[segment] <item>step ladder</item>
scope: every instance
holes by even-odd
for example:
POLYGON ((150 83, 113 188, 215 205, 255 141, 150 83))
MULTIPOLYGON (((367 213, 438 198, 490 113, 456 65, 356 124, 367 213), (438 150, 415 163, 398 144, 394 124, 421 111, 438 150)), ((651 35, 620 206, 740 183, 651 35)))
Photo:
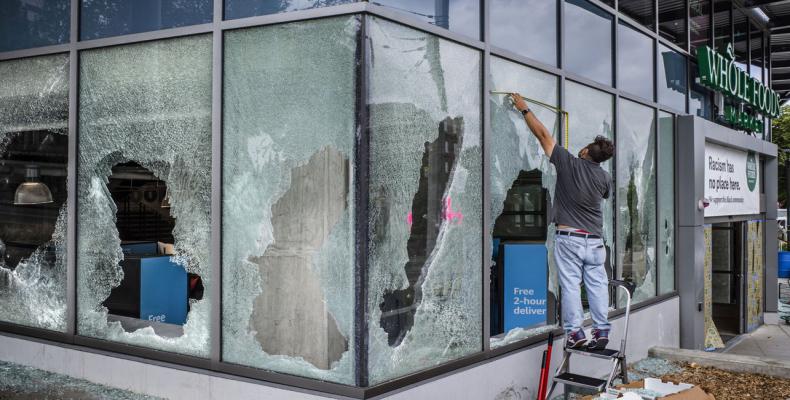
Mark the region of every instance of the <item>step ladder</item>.
POLYGON ((559 383, 569 386, 582 388, 602 392, 611 387, 614 380, 619 377, 623 383, 628 383, 626 356, 626 345, 632 296, 635 287, 633 283, 620 280, 610 280, 609 285, 615 288, 615 295, 621 287, 626 293, 625 323, 619 349, 608 349, 592 350, 584 348, 578 349, 573 349, 563 346, 563 359, 560 365, 556 370, 551 387, 546 397, 548 400, 559 383), (602 359, 610 361, 610 369, 607 378, 603 379, 570 373, 570 360, 573 355, 602 359))

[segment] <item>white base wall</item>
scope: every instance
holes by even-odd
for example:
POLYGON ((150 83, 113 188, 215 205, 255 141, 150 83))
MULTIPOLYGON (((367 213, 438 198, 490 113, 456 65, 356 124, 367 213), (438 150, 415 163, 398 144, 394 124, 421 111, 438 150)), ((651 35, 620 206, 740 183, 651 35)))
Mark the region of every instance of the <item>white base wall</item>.
MULTIPOLYGON (((545 346, 541 345, 476 366, 442 376, 430 382, 403 389, 398 393, 382 396, 381 399, 394 400, 450 399, 459 400, 499 400, 532 399, 536 397, 541 360, 545 346)), ((632 363, 647 357, 648 349, 655 346, 679 347, 679 297, 671 299, 632 313, 630 321, 627 348, 627 362, 632 363)), ((571 372, 600 377, 608 374, 610 365, 607 361, 586 357, 571 357, 571 372)), ((610 347, 619 346, 624 322, 623 317, 612 321, 612 329, 610 347)), ((552 356, 552 372, 561 363, 563 337, 555 341, 552 356)), ((555 394, 560 394, 563 386, 559 386, 555 394)))
MULTIPOLYGON (((143 394, 171 399, 208 400, 251 399, 293 400, 314 400, 340 397, 292 390, 286 387, 166 367, 53 345, 0 334, 0 360, 29 366, 143 394)), ((386 400, 455 399, 484 400, 530 399, 535 397, 543 346, 536 346, 500 358, 446 374, 425 382, 379 397, 386 400)), ((632 313, 627 354, 631 363, 646 357, 649 348, 654 346, 679 347, 679 299, 676 297, 632 313)), ((589 358, 581 359, 577 357, 571 367, 572 372, 598 376, 607 375, 609 366, 606 361, 589 358)), ((613 321, 612 346, 620 341, 624 320, 620 318, 613 321)), ((561 359, 562 338, 555 342, 552 360, 552 369, 558 365, 561 359)))

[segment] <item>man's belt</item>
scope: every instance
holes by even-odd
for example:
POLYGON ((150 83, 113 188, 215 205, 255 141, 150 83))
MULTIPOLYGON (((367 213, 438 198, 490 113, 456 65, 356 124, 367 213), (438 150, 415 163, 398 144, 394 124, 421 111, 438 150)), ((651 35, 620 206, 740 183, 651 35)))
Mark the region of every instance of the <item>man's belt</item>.
POLYGON ((583 238, 592 239, 601 239, 601 237, 597 235, 593 234, 576 232, 564 230, 557 230, 556 233, 558 235, 563 235, 583 238))

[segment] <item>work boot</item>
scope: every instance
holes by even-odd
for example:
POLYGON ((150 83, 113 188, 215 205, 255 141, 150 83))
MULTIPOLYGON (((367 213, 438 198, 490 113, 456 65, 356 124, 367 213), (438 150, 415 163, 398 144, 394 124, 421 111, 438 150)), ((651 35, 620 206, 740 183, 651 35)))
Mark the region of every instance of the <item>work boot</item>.
POLYGON ((566 340, 566 347, 573 349, 579 349, 583 347, 587 342, 587 340, 584 332, 581 328, 577 330, 572 332, 568 332, 566 335, 567 339, 566 340))
POLYGON ((600 350, 605 349, 609 341, 609 330, 605 329, 593 329, 592 334, 593 338, 590 341, 587 347, 592 350, 600 350))

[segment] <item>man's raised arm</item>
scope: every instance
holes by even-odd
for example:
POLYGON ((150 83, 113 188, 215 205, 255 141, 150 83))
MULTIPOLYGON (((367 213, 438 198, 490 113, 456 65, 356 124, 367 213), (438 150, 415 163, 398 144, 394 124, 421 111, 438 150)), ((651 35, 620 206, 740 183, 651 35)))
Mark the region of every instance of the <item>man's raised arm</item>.
POLYGON ((533 112, 531 112, 525 100, 518 93, 512 93, 510 96, 514 106, 517 110, 523 114, 527 125, 533 134, 538 140, 546 155, 550 158, 555 145, 555 141, 551 133, 536 117, 533 112))

